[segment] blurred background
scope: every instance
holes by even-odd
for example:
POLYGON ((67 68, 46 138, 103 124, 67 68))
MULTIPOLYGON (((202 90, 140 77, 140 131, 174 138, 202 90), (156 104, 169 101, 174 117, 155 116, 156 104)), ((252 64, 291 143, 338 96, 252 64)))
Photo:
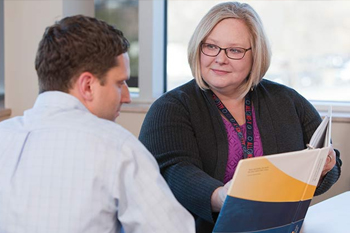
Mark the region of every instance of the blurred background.
MULTIPOLYGON (((245 2, 251 5, 261 17, 271 44, 273 53, 271 66, 265 78, 293 87, 309 100, 350 101, 350 19, 349 15, 350 9, 350 1, 256 1, 246 0, 245 2)), ((166 5, 166 53, 166 91, 193 79, 187 61, 187 45, 196 26, 207 11, 213 6, 222 1, 204 0, 167 0, 166 5)), ((138 0, 95 0, 95 12, 97 17, 112 23, 123 30, 131 42, 131 50, 132 76, 129 84, 134 92, 138 92, 138 0)))

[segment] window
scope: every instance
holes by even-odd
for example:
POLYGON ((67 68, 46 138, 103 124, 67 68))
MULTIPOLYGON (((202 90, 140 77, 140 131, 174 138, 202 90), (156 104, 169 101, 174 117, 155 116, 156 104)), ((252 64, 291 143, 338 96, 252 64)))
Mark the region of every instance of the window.
MULTIPOLYGON (((272 46, 273 56, 270 68, 265 78, 285 84, 294 88, 316 105, 329 104, 328 100, 337 106, 334 110, 347 108, 346 112, 350 112, 350 92, 345 90, 350 90, 350 42, 349 34, 350 22, 346 15, 350 8, 350 1, 258 1, 246 0, 258 13, 261 17, 272 46)), ((109 22, 108 16, 105 20, 123 30, 130 41, 131 36, 127 35, 128 30, 121 27, 138 27, 138 42, 132 42, 135 47, 130 49, 130 53, 138 55, 137 61, 143 61, 135 65, 131 64, 133 72, 132 76, 137 76, 137 88, 132 88, 132 97, 133 103, 150 103, 160 96, 165 91, 169 90, 192 79, 191 72, 187 60, 187 46, 190 38, 198 22, 210 8, 221 1, 215 0, 190 1, 180 0, 150 0, 146 1, 126 0, 95 0, 96 16, 105 19, 97 12, 104 7, 110 9, 110 15, 123 13, 122 7, 136 7, 138 10, 133 19, 138 18, 136 22, 126 16, 118 18, 118 22, 109 22), (134 22, 137 26, 131 26, 130 22, 134 22), (121 13, 117 13, 116 9, 120 9, 121 13), (122 26, 123 22, 128 24, 122 26)))
POLYGON ((130 60, 130 68, 131 70, 130 79, 128 82, 129 87, 132 92, 138 92, 138 69, 139 59, 138 52, 139 54, 138 33, 138 0, 95 0, 95 17, 105 21, 112 25, 121 30, 130 42, 130 48, 129 52, 130 60))
POLYGON ((131 61, 131 78, 128 83, 130 88, 133 103, 141 102, 144 103, 151 103, 165 91, 165 39, 165 12, 166 0, 150 0, 146 1, 130 0, 95 0, 95 16, 115 26, 119 29, 123 31, 125 35, 131 43, 129 54, 131 61))
POLYGON ((4 107, 4 1, 2 0, 0 0, 0 108, 4 107))
MULTIPOLYGON (((309 100, 322 101, 332 101, 338 104, 349 104, 350 98, 350 22, 349 17, 350 1, 256 1, 246 0, 257 12, 261 17, 271 44, 273 54, 270 68, 265 78, 291 86, 309 100)), ((193 78, 187 60, 187 45, 194 30, 200 20, 209 9, 222 1, 168 1, 168 32, 167 85, 169 90, 193 78)))

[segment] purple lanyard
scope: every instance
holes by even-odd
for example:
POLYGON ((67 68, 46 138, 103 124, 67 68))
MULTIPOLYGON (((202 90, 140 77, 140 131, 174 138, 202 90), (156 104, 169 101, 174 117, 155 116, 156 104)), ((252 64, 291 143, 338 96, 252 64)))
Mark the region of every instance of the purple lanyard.
POLYGON ((245 112, 246 124, 247 138, 245 142, 243 134, 241 130, 240 126, 221 101, 215 94, 216 93, 211 93, 213 94, 212 96, 217 107, 222 113, 225 117, 233 126, 240 140, 242 146, 244 158, 250 158, 254 157, 254 146, 253 125, 253 120, 251 102, 250 93, 248 93, 245 97, 245 112))

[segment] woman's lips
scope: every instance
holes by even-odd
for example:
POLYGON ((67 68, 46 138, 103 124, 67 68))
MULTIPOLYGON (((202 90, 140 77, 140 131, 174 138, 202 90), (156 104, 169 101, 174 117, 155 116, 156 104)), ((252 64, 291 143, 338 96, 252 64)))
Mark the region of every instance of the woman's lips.
POLYGON ((223 70, 215 69, 211 69, 215 74, 220 75, 225 75, 231 72, 223 70))

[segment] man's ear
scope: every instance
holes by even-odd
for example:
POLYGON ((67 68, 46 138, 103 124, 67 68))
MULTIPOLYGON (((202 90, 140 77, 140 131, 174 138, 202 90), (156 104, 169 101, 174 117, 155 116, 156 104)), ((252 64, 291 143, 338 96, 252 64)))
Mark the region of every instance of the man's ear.
POLYGON ((78 91, 81 97, 86 101, 91 101, 93 98, 93 89, 94 91, 93 85, 95 85, 98 80, 97 79, 94 75, 89 72, 83 72, 85 73, 81 73, 77 80, 76 86, 77 84, 78 91))

